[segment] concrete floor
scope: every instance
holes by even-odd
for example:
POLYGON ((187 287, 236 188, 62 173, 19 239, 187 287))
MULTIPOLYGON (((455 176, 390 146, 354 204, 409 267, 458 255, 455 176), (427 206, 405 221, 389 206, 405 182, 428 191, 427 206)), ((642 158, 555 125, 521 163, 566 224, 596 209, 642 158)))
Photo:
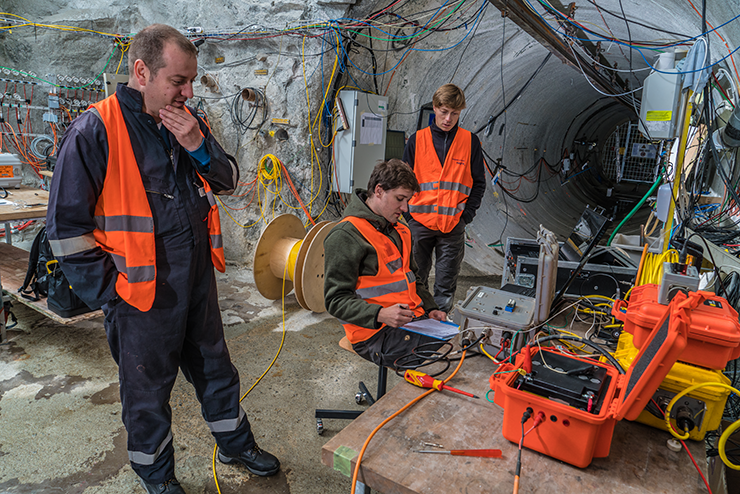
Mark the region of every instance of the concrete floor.
MULTIPOLYGON (((126 435, 120 417, 117 368, 109 352, 101 318, 71 326, 60 325, 21 304, 12 307, 20 323, 8 332, 8 341, 0 347, 0 493, 43 493, 116 494, 144 492, 127 460, 126 435)), ((318 436, 313 413, 315 408, 360 408, 353 402, 358 380, 363 380, 372 391, 376 388, 377 367, 338 347, 343 331, 338 322, 327 314, 314 314, 301 309, 292 293, 285 299, 285 341, 279 357, 270 371, 242 402, 260 446, 278 456, 283 467, 275 477, 259 478, 240 468, 217 463, 218 484, 222 493, 249 492, 255 494, 319 494, 348 493, 351 481, 320 462, 320 447, 348 423, 340 420, 325 420, 325 434, 318 436)), ((231 357, 240 374, 244 394, 269 365, 281 345, 283 323, 282 302, 266 300, 257 292, 250 269, 228 265, 226 274, 218 274, 220 300, 231 357)), ((190 494, 218 493, 212 471, 213 440, 201 416, 193 389, 180 375, 171 396, 178 479, 190 494)), ((498 286, 498 279, 461 277, 456 298, 462 298, 470 285, 498 286)), ((401 381, 394 375, 390 375, 389 388, 401 381)))

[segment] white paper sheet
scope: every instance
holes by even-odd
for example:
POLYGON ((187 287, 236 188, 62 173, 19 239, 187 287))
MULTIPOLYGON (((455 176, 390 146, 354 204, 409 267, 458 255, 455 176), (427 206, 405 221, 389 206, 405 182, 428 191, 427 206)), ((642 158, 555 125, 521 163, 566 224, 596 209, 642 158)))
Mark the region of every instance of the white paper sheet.
POLYGON ((370 113, 363 113, 361 116, 360 139, 360 145, 380 145, 382 142, 382 129, 383 117, 370 113))
POLYGON ((449 322, 444 322, 429 318, 410 322, 403 326, 401 329, 425 335, 442 340, 448 340, 458 334, 459 330, 459 326, 449 322))

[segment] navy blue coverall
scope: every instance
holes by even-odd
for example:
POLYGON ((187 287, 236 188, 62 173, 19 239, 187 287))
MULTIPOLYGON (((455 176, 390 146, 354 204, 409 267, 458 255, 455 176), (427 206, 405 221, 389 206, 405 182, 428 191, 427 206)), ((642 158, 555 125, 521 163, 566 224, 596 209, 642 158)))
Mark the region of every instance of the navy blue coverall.
POLYGON ((199 193, 202 184, 194 169, 207 181, 215 194, 231 194, 239 181, 236 160, 222 149, 203 122, 198 119, 210 161, 205 167, 187 152, 166 129, 158 127, 152 116, 142 112, 142 98, 140 92, 120 84, 116 90, 154 220, 156 257, 156 289, 153 308, 143 313, 118 297, 115 290, 116 269, 110 256, 90 240, 94 229, 94 211, 106 175, 108 152, 106 129, 95 111, 88 110, 73 121, 63 137, 51 188, 47 221, 47 231, 55 256, 76 293, 93 309, 102 307, 105 314, 105 328, 112 355, 119 367, 119 379, 123 421, 128 433, 128 453, 133 468, 145 481, 157 484, 174 477, 174 451, 172 443, 170 396, 179 368, 194 387, 205 419, 222 452, 232 457, 251 449, 255 444, 248 420, 239 402, 239 375, 231 361, 224 337, 206 220, 210 206, 207 197, 199 193))

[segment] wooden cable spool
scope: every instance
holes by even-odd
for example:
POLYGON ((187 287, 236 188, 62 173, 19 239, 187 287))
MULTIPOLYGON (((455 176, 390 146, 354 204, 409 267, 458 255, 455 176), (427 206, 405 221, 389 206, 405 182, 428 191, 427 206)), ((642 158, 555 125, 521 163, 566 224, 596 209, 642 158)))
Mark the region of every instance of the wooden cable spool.
POLYGON ((298 217, 291 214, 283 214, 272 220, 262 233, 255 250, 253 266, 255 282, 259 292, 266 298, 273 300, 282 298, 295 288, 295 295, 300 305, 305 309, 320 313, 326 311, 323 295, 324 267, 324 254, 323 241, 336 223, 329 221, 319 222, 307 233, 302 222, 298 217))

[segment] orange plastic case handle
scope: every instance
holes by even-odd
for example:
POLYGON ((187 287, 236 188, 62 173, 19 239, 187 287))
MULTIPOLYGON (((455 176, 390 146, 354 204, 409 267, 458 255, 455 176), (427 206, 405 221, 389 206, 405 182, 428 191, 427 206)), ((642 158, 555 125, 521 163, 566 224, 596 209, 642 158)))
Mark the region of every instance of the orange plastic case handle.
POLYGON ((612 307, 612 315, 617 319, 624 322, 624 318, 627 312, 623 312, 621 310, 623 307, 626 311, 628 305, 625 300, 617 299, 614 303, 612 307))

